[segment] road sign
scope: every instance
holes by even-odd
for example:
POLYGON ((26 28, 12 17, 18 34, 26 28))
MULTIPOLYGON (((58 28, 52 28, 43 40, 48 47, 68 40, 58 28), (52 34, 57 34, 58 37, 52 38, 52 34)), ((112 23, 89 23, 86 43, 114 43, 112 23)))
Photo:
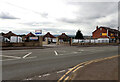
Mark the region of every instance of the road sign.
POLYGON ((42 34, 42 30, 35 30, 35 34, 42 34))

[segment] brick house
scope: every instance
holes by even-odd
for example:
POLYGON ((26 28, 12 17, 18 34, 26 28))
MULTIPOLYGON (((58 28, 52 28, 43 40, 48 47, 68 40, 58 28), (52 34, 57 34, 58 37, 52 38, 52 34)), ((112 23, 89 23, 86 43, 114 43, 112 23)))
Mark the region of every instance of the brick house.
POLYGON ((115 39, 120 38, 119 36, 118 38, 118 33, 120 36, 120 31, 116 30, 117 29, 112 29, 108 27, 101 27, 103 26, 99 27, 97 26, 95 31, 93 32, 92 33, 92 38, 96 39, 99 38, 104 38, 115 39))

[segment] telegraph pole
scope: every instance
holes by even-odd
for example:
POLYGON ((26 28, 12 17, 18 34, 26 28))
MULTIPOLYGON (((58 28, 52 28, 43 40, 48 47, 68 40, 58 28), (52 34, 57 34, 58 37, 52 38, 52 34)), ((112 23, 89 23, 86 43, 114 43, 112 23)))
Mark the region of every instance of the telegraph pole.
POLYGON ((118 42, 119 44, 119 28, 118 26, 118 31, 117 36, 118 42))

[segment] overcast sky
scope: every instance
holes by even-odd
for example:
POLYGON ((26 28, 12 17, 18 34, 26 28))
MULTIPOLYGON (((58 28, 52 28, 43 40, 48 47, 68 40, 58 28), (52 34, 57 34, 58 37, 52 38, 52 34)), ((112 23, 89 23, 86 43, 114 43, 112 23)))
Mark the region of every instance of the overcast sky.
POLYGON ((4 32, 13 31, 14 33, 21 34, 26 34, 30 32, 33 32, 33 34, 35 30, 42 30, 44 35, 46 32, 50 32, 53 34, 57 34, 66 33, 70 35, 74 35, 79 28, 82 31, 83 35, 92 35, 92 33, 95 29, 97 25, 100 26, 104 26, 114 28, 116 29, 118 26, 118 4, 117 0, 116 0, 109 2, 107 2, 111 0, 104 0, 106 2, 104 2, 100 0, 97 2, 96 2, 93 0, 90 1, 84 0, 84 3, 83 0, 74 0, 74 3, 73 0, 0 0, 0 32, 4 32))

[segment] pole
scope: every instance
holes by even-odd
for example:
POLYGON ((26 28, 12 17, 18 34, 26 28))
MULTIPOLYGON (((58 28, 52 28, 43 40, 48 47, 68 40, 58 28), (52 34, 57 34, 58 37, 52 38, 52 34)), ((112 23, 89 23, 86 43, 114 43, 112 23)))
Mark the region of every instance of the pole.
POLYGON ((119 28, 118 26, 118 29, 117 38, 119 44, 119 28))

